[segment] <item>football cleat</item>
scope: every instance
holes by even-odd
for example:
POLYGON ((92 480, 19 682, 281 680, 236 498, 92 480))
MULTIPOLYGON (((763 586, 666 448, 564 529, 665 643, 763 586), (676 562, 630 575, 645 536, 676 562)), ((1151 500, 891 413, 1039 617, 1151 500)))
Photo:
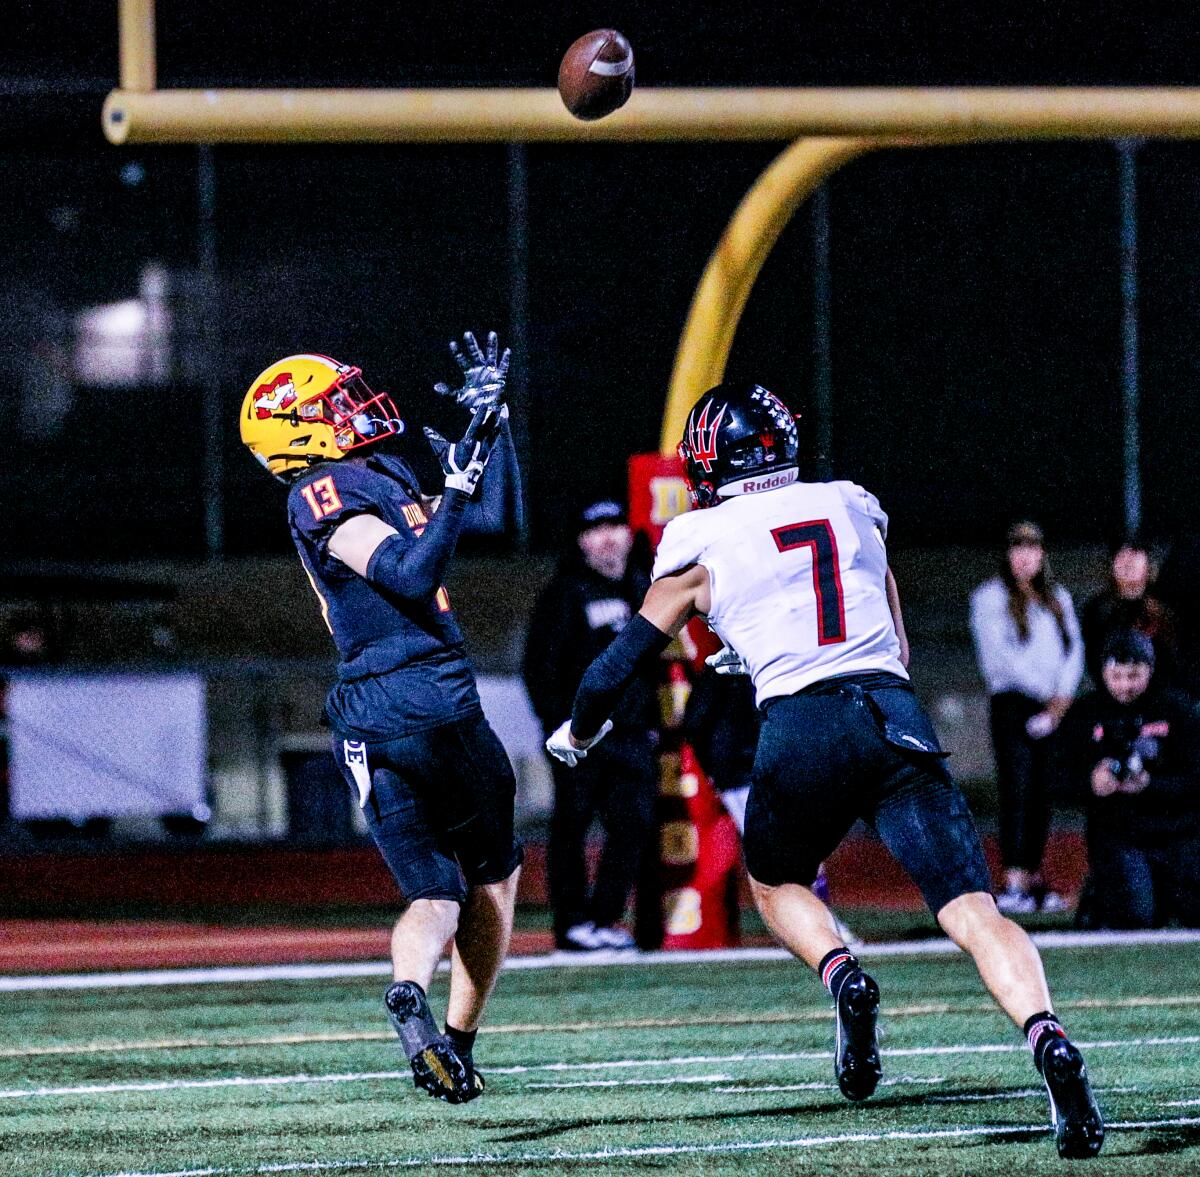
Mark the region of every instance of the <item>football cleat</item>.
POLYGON ((483 1077, 463 1060, 443 1036, 409 1059, 414 1078, 414 1086, 427 1092, 430 1096, 452 1104, 466 1103, 482 1094, 484 1087, 483 1077))
POLYGON ((842 983, 835 1003, 836 1019, 835 1075, 842 1094, 851 1101, 865 1100, 873 1094, 882 1076, 882 1069, 876 1031, 880 997, 878 986, 871 976, 859 969, 850 974, 842 983))
POLYGON ((1083 1054, 1066 1038, 1056 1038, 1046 1046, 1041 1058, 1042 1073, 1049 1099, 1052 1125, 1055 1132, 1058 1155, 1065 1159, 1087 1159, 1099 1154, 1103 1144, 1105 1132, 1102 1116, 1091 1090, 1083 1054))
POLYGON ((482 1078, 476 1083, 474 1068, 463 1061, 446 1038, 440 1032, 431 1014, 422 988, 413 981, 399 981, 389 986, 384 998, 389 1018, 400 1040, 413 1072, 415 1086, 448 1103, 465 1103, 483 1091, 482 1078))

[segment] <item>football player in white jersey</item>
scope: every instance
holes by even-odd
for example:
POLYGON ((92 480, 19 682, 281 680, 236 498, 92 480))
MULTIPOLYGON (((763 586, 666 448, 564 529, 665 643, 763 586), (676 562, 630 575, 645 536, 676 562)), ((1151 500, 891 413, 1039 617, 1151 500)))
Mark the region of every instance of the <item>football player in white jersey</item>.
POLYGON ((691 616, 703 616, 750 673, 763 715, 742 844, 756 904, 773 933, 794 955, 816 969, 835 1002, 836 1020, 835 1074, 844 1096, 857 1101, 872 1095, 882 1074, 876 1032, 880 990, 838 935, 830 911, 809 889, 820 865, 860 817, 872 826, 917 884, 943 930, 972 957, 993 998, 1025 1033, 1047 1090, 1058 1151, 1063 1158, 1098 1155, 1105 1132, 1082 1057, 1054 1015, 1039 955, 1024 930, 997 912, 979 839, 967 804, 947 770, 934 728, 909 685, 907 649, 897 593, 886 556, 887 517, 874 496, 852 482, 805 483, 798 477, 796 420, 779 398, 760 386, 726 383, 701 396, 688 417, 680 451, 696 508, 668 523, 658 550, 651 587, 639 612, 585 673, 570 718, 546 741, 549 752, 572 765, 608 731, 608 713, 640 666, 660 653, 691 616))

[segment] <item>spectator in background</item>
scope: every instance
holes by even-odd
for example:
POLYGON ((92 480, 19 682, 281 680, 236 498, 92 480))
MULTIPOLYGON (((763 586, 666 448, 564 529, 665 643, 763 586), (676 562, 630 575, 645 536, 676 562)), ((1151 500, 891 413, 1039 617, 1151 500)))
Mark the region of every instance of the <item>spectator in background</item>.
POLYGON ((1188 927, 1200 926, 1200 714, 1193 699, 1179 691, 1151 684, 1156 652, 1150 638, 1135 629, 1111 632, 1101 653, 1100 686, 1073 705, 1063 725, 1062 750, 1073 781, 1086 798, 1088 853, 1092 875, 1078 917, 1082 926, 1100 928, 1139 928, 1160 926, 1173 917, 1188 927))
POLYGON ((1112 548, 1109 570, 1109 585, 1085 604, 1081 614, 1081 624, 1087 668, 1094 685, 1100 686, 1104 649, 1108 636, 1118 630, 1133 629, 1147 636, 1154 645, 1156 673, 1160 682, 1172 681, 1178 670, 1177 628, 1173 612, 1149 591, 1152 578, 1152 565, 1147 547, 1138 537, 1126 537, 1112 548))
POLYGON ((1194 694, 1200 694, 1200 532, 1179 536, 1172 544, 1155 583, 1156 596, 1173 612, 1176 625, 1179 664, 1176 669, 1176 684, 1194 694))
MULTIPOLYGON (((548 873, 556 944, 561 951, 585 951, 634 947, 634 939, 621 922, 652 827, 658 782, 655 752, 659 719, 655 681, 643 675, 632 683, 613 715, 614 730, 576 770, 554 761, 555 796, 548 850, 548 873), (586 851, 587 832, 598 816, 606 837, 590 895, 586 851)), ((534 607, 522 670, 530 698, 548 736, 569 712, 584 671, 621 630, 640 605, 650 582, 644 573, 630 565, 632 537, 623 507, 609 500, 590 504, 579 516, 576 541, 534 607)))
POLYGON ((979 586, 971 596, 971 627, 979 666, 990 697, 991 731, 999 790, 1000 844, 1004 873, 1004 890, 996 898, 1001 911, 1012 914, 1062 910, 1061 896, 1045 890, 1040 876, 1050 819, 1048 737, 1055 731, 1072 702, 1083 672, 1083 645, 1070 594, 1050 577, 1041 528, 1031 522, 1020 522, 1009 530, 1000 574, 979 586))

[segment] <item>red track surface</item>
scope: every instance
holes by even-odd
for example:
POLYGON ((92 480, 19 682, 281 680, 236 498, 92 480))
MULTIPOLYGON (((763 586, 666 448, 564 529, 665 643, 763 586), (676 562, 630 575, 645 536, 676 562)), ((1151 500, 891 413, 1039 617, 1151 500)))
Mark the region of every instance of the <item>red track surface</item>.
MULTIPOLYGON (((168 850, 71 857, 51 856, 0 859, 0 894, 31 909, 46 901, 105 902, 115 905, 152 904, 157 912, 248 908, 257 904, 304 907, 336 905, 388 910, 399 902, 393 882, 373 849, 315 851, 196 848, 172 852, 168 850)), ((148 968, 383 959, 388 954, 388 928, 318 928, 181 923, 167 919, 107 921, 51 919, 0 919, 0 973, 65 972, 148 968)), ((876 840, 854 837, 843 844, 829 862, 832 898, 838 905, 914 910, 922 903, 914 885, 876 840)), ((1048 883, 1065 894, 1075 894, 1087 868, 1082 836, 1062 832, 1054 837, 1048 855, 1048 883)), ((544 855, 541 847, 529 847, 520 898, 527 903, 545 903, 544 855)), ((553 945, 549 931, 527 931, 514 934, 514 954, 549 952, 553 945)))
MULTIPOLYGON (((124 970, 149 968, 297 963, 332 961, 384 960, 388 955, 390 929, 324 929, 210 926, 157 921, 90 922, 62 920, 0 920, 0 974, 124 970)), ((550 932, 519 932, 514 935, 513 952, 522 955, 546 952, 554 948, 550 932)))

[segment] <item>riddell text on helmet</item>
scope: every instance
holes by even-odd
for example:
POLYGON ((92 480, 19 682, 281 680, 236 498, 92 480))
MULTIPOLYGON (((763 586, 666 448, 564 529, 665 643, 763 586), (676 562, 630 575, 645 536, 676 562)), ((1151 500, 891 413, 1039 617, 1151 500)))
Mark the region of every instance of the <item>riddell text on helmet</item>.
POLYGON ((752 493, 776 488, 788 485, 798 480, 798 470, 794 467, 777 472, 748 479, 734 487, 724 486, 719 493, 724 496, 752 493))

